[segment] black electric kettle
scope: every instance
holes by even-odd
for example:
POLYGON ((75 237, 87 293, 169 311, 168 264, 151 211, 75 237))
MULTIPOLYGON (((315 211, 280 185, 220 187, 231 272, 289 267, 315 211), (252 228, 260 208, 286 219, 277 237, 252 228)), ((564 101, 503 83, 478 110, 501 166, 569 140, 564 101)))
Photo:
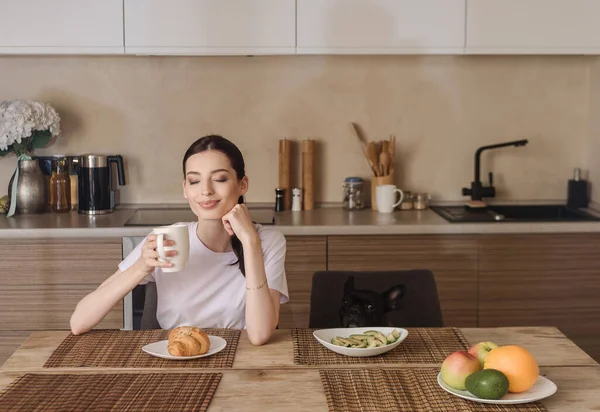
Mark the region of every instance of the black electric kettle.
POLYGON ((114 211, 116 202, 116 191, 112 186, 112 169, 111 165, 115 163, 117 167, 118 177, 118 184, 121 186, 125 185, 125 179, 123 163, 123 159, 121 155, 102 155, 87 154, 79 156, 78 191, 78 212, 82 214, 90 214, 90 215, 110 213, 114 211))

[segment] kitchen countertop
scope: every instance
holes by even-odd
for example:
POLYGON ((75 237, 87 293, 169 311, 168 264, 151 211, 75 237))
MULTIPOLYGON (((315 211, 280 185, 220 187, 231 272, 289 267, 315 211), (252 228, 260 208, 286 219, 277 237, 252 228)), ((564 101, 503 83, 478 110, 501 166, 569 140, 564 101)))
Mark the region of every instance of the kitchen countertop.
MULTIPOLYGON (((517 233, 600 233, 600 222, 543 222, 511 223, 503 222, 481 223, 449 223, 430 209, 422 211, 397 211, 391 214, 379 214, 370 210, 348 211, 335 207, 326 207, 310 211, 294 212, 288 211, 276 213, 275 227, 285 235, 382 235, 405 234, 468 234, 517 233)), ((89 216, 72 212, 65 214, 18 215, 13 217, 0 216, 0 238, 24 238, 89 237, 117 238, 131 236, 145 236, 152 230, 149 226, 125 226, 125 222, 132 217, 136 210, 144 206, 118 209, 113 214, 89 216)))

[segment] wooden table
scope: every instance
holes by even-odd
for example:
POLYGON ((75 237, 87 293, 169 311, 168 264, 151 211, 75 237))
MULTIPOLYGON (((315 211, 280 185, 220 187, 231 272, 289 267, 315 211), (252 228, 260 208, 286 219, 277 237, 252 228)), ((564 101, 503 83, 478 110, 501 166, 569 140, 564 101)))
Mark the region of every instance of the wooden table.
MULTIPOLYGON (((0 390, 17 377, 29 372, 44 373, 89 373, 168 372, 176 371, 180 373, 223 372, 223 377, 209 408, 209 412, 220 411, 257 411, 272 410, 301 411, 328 411, 324 392, 320 381, 318 369, 351 367, 355 368, 380 367, 407 368, 422 366, 440 366, 437 364, 375 365, 377 364, 305 366, 294 365, 291 334, 289 330, 277 330, 268 345, 257 347, 249 343, 246 334, 242 332, 233 367, 229 369, 167 369, 79 368, 43 368, 43 364, 67 335, 68 331, 46 331, 33 333, 5 363, 0 370, 0 390)), ((501 344, 519 344, 529 349, 539 362, 541 373, 556 383, 559 389, 556 394, 542 401, 549 411, 579 412, 600 410, 600 365, 555 328, 543 327, 517 327, 513 328, 461 328, 470 345, 482 341, 491 341, 501 344)))

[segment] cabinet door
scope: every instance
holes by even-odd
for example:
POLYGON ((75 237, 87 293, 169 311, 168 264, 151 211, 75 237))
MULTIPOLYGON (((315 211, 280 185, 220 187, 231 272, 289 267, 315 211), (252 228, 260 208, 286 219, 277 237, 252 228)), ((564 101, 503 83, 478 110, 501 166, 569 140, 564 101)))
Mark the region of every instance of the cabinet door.
POLYGON ((600 359, 600 275, 600 234, 533 234, 529 235, 496 235, 482 238, 480 244, 479 327, 520 326, 555 326, 596 359, 600 359))
POLYGON ((387 235, 383 236, 328 236, 328 270, 384 271, 422 269, 429 269, 434 273, 444 322, 446 326, 475 327, 477 323, 477 239, 465 236, 438 236, 402 235, 396 236, 387 235))
MULTIPOLYGON (((0 261, 2 265, 0 272, 0 331, 23 331, 57 329, 69 330, 69 319, 80 299, 95 289, 109 276, 117 270, 117 266, 122 257, 122 239, 30 239, 10 240, 0 240, 0 261)), ((123 304, 119 301, 97 328, 123 328, 123 304)))
POLYGON ((125 39, 126 53, 153 54, 295 54, 295 0, 289 0, 160 0, 125 0, 125 39))
POLYGON ((600 1, 596 0, 468 0, 467 7, 466 53, 513 54, 567 54, 600 53, 600 1))
POLYGON ((287 245, 286 260, 286 274, 290 299, 288 303, 281 305, 279 327, 284 329, 291 328, 305 328, 309 326, 310 298, 312 282, 312 277, 315 272, 326 270, 326 238, 323 236, 286 236, 287 245))
POLYGON ((297 53, 311 54, 454 54, 463 52, 464 42, 465 0, 297 0, 297 53))
POLYGON ((123 0, 0 0, 0 53, 6 54, 124 54, 123 31, 123 0))

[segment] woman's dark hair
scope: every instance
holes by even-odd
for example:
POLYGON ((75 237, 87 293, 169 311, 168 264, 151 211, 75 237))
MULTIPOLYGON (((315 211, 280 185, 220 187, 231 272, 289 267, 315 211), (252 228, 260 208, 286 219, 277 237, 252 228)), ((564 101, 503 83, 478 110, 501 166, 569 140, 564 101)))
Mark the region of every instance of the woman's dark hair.
MULTIPOLYGON (((184 156, 183 161, 183 168, 184 180, 186 175, 186 161, 193 155, 210 150, 220 151, 228 157, 237 177, 238 181, 242 179, 245 175, 245 163, 241 152, 234 143, 219 135, 209 135, 198 139, 189 147, 184 156)), ((231 240, 232 244, 232 248, 238 260, 231 265, 239 264, 239 269, 245 277, 244 257, 242 243, 235 234, 231 240)), ((242 195, 238 199, 239 204, 244 203, 244 199, 242 195)))

